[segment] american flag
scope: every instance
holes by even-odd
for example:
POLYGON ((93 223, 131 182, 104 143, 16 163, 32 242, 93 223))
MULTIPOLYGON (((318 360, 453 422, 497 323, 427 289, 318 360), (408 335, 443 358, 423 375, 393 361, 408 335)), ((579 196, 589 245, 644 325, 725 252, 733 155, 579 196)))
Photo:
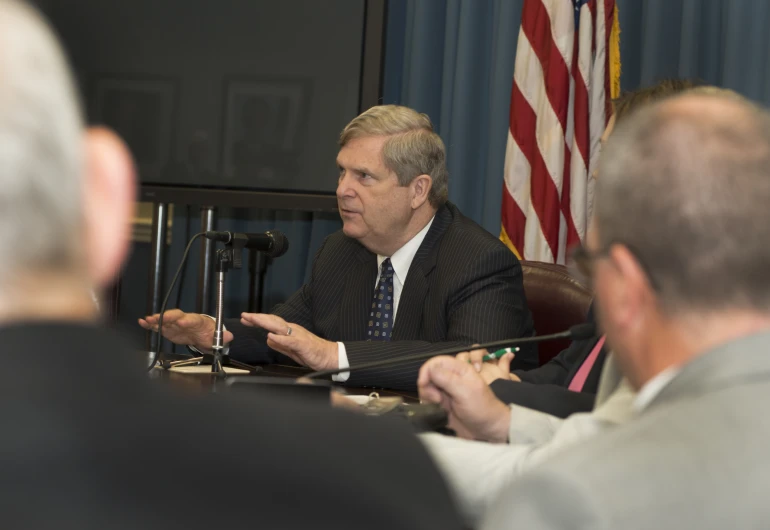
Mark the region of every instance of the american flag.
POLYGON ((521 259, 565 263, 566 249, 584 239, 592 209, 594 180, 592 176, 596 166, 602 133, 611 115, 611 99, 619 95, 620 64, 616 0, 525 0, 516 53, 504 174, 501 238, 521 259))

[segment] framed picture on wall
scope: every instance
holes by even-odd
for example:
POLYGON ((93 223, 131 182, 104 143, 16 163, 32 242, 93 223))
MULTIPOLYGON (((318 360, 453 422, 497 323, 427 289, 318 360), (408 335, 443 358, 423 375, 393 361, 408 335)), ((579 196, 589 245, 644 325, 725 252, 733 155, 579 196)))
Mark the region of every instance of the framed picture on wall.
POLYGON ((110 75, 99 75, 95 79, 90 121, 108 126, 120 135, 130 148, 137 166, 141 182, 156 182, 160 180, 164 169, 169 163, 173 144, 175 128, 175 111, 177 84, 173 80, 158 78, 145 78, 110 75))
POLYGON ((310 81, 306 79, 254 79, 230 78, 225 81, 225 94, 222 142, 222 173, 225 179, 236 180, 252 185, 276 188, 297 173, 305 126, 309 111, 310 81))

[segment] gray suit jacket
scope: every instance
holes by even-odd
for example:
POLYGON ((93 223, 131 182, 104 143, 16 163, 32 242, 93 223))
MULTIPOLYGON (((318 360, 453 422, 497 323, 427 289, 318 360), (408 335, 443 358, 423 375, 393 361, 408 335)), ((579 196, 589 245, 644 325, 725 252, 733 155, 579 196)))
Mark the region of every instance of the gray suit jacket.
POLYGON ((765 420, 770 387, 770 332, 746 337, 715 349, 688 363, 635 420, 597 437, 588 445, 567 451, 520 480, 500 498, 485 520, 484 529, 520 528, 535 529, 682 529, 767 528, 770 523, 770 461, 767 456, 770 439, 770 422, 765 420))
POLYGON ((450 487, 469 526, 475 527, 485 512, 493 506, 496 498, 523 474, 571 446, 588 443, 597 433, 631 420, 635 414, 632 405, 636 394, 617 368, 612 355, 608 355, 602 369, 596 406, 591 413, 575 413, 565 420, 540 411, 512 404, 508 444, 495 444, 468 440, 432 433, 419 436, 430 452, 450 487))

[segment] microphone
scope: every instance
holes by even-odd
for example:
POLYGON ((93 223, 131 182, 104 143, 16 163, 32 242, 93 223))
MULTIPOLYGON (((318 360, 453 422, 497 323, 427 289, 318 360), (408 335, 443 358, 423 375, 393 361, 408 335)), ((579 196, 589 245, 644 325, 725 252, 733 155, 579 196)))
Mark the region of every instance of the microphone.
POLYGON ((567 331, 547 335, 508 339, 484 343, 474 347, 468 346, 455 347, 439 351, 422 353, 401 357, 366 363, 356 366, 351 366, 347 368, 318 371, 306 375, 307 378, 314 378, 365 369, 382 367, 415 361, 424 360, 441 355, 454 355, 472 349, 485 349, 492 350, 524 344, 529 344, 561 339, 582 340, 594 337, 596 333, 596 325, 592 323, 584 323, 570 327, 567 331))
POLYGON ((259 233, 241 233, 224 231, 220 232, 216 231, 209 231, 205 232, 205 237, 210 240, 222 242, 226 244, 234 244, 242 248, 249 248, 264 252, 271 257, 280 257, 288 251, 289 247, 289 242, 285 235, 276 230, 259 233))

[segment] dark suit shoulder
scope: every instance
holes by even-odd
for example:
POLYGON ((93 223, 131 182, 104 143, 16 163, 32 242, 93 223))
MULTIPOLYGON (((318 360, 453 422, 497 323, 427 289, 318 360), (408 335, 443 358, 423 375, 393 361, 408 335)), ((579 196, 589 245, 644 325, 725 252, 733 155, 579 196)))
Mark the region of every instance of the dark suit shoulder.
POLYGON ((465 269, 480 261, 492 260, 497 263, 499 268, 515 267, 519 262, 518 258, 496 237, 472 220, 463 215, 454 205, 448 202, 446 207, 452 218, 438 243, 440 258, 439 262, 458 270, 465 269))
POLYGON ((501 242, 499 238, 490 233, 474 221, 464 215, 452 204, 448 202, 447 207, 453 218, 446 231, 445 236, 451 238, 469 239, 470 249, 485 249, 485 248, 508 251, 515 259, 515 255, 501 242))

